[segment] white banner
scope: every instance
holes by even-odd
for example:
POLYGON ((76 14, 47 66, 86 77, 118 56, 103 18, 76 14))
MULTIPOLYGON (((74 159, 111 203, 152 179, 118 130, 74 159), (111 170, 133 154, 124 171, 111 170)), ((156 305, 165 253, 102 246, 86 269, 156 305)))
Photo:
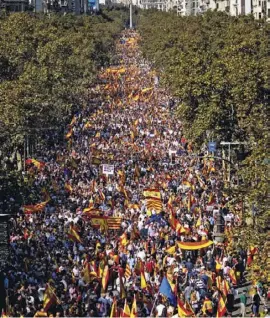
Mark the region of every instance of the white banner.
POLYGON ((102 173, 108 175, 114 175, 114 165, 103 164, 102 167, 102 173))

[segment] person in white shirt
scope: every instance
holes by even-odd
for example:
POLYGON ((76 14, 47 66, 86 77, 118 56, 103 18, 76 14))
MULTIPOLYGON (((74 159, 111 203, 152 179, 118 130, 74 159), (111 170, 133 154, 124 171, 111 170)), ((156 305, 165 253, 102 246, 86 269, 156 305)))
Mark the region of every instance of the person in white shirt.
POLYGON ((146 256, 146 254, 144 250, 142 249, 144 248, 140 248, 139 252, 137 254, 138 259, 139 258, 144 262, 145 262, 146 256))

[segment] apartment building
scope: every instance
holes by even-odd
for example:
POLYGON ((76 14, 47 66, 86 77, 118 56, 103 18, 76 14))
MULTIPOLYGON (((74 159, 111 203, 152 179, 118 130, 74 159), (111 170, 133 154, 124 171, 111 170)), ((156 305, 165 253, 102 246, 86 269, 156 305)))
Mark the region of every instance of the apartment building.
MULTIPOLYGON (((178 15, 183 16, 193 15, 197 15, 202 14, 208 10, 217 10, 225 12, 233 16, 253 14, 256 19, 260 19, 267 18, 270 22, 270 0, 132 0, 133 4, 143 9, 149 9, 153 8, 165 11, 176 10, 178 15)), ((122 3, 126 4, 126 2, 130 3, 130 0, 113 0, 118 3, 122 3)))

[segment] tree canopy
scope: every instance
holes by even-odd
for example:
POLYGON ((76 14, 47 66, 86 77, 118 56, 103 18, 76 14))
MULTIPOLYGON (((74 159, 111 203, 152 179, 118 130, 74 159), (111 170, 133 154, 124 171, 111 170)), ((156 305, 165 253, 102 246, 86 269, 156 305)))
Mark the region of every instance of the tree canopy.
POLYGON ((30 129, 57 126, 64 127, 65 119, 69 118, 73 105, 80 106, 87 95, 87 90, 95 78, 97 69, 108 64, 114 55, 114 39, 119 33, 123 26, 123 22, 126 17, 126 11, 115 10, 96 16, 78 16, 68 15, 64 16, 56 15, 32 15, 28 13, 19 13, 1 17, 0 26, 0 125, 2 136, 1 142, 8 146, 20 143, 24 133, 30 129))
POLYGON ((255 244, 263 246, 266 238, 266 231, 268 227, 269 211, 267 206, 268 192, 268 153, 267 149, 268 139, 268 125, 267 106, 269 102, 269 24, 256 21, 251 16, 233 17, 221 12, 208 12, 204 15, 193 17, 179 17, 175 14, 150 10, 141 13, 139 24, 139 31, 142 37, 141 43, 144 56, 153 63, 160 75, 161 84, 179 101, 176 111, 183 125, 186 136, 196 147, 201 145, 209 140, 209 135, 216 141, 234 141, 245 142, 249 155, 245 160, 238 165, 238 175, 243 183, 231 193, 239 201, 243 201, 245 206, 242 210, 243 226, 244 233, 237 229, 248 239, 240 244, 246 245, 255 244), (254 220, 248 225, 245 221, 250 218, 254 220), (256 235, 249 235, 255 231, 256 235))

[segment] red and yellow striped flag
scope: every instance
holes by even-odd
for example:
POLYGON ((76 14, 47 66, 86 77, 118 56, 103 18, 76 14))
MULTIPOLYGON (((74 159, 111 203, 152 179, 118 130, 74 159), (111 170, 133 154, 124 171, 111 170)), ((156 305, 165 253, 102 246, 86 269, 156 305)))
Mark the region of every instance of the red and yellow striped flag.
POLYGON ((73 132, 73 129, 71 128, 66 135, 66 139, 68 139, 72 136, 73 132))
POLYGON ((121 229, 122 218, 120 217, 108 217, 107 222, 109 231, 110 230, 117 230, 121 229))
POLYGON ((194 313, 190 306, 189 306, 187 302, 184 303, 181 299, 178 299, 177 310, 178 308, 178 316, 181 317, 187 317, 194 316, 194 313))
POLYGON ((220 294, 219 299, 217 311, 217 315, 216 316, 217 318, 222 317, 224 317, 225 314, 227 310, 226 311, 226 306, 222 296, 220 294))
POLYGON ((237 283, 237 281, 234 269, 231 268, 231 270, 230 268, 228 274, 230 278, 233 285, 236 285, 237 283))
POLYGON ((90 267, 90 263, 88 262, 87 261, 84 265, 82 272, 82 275, 83 279, 86 283, 90 283, 93 279, 98 277, 96 272, 92 271, 91 271, 90 267))
POLYGON ((131 276, 131 271, 130 266, 127 262, 126 266, 125 271, 124 277, 125 275, 126 279, 129 279, 131 276))
POLYGON ((32 164, 39 169, 43 168, 44 166, 45 168, 45 163, 43 162, 37 161, 39 160, 31 159, 27 159, 26 162, 27 166, 28 165, 32 164))
POLYGON ((42 202, 35 205, 27 205, 23 206, 23 210, 25 214, 30 214, 38 212, 42 212, 46 206, 46 204, 49 202, 47 201, 43 202, 42 202))
POLYGON ((177 243, 179 248, 186 250, 196 250, 204 248, 209 246, 213 244, 213 241, 207 240, 203 240, 205 241, 195 242, 179 242, 177 243))
POLYGON ((64 188, 65 186, 65 190, 70 193, 74 190, 73 189, 71 185, 67 182, 66 181, 64 188))
POLYGON ((55 304, 59 304, 61 303, 60 301, 55 294, 54 290, 52 288, 48 283, 46 286, 46 287, 43 300, 43 307, 44 311, 48 311, 51 306, 55 304))
POLYGON ((77 231, 74 226, 71 225, 68 232, 68 236, 72 241, 82 243, 81 239, 77 231))

